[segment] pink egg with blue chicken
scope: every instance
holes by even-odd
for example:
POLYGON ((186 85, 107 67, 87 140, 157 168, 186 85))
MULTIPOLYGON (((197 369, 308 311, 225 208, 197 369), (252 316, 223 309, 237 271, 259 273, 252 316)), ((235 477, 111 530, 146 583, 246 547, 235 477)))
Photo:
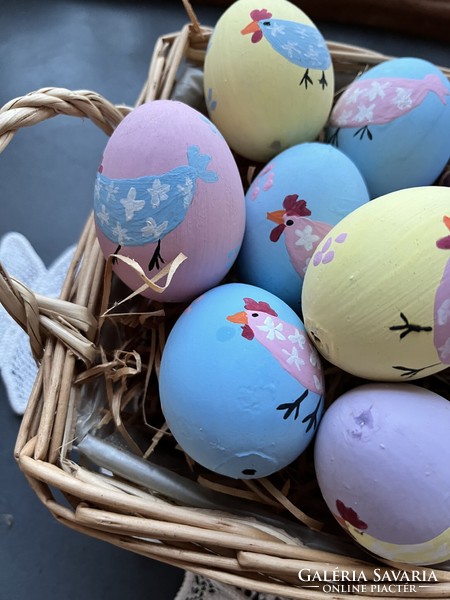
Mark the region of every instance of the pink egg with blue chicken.
MULTIPOLYGON (((232 266, 241 245, 245 222, 244 192, 236 163, 228 146, 215 126, 199 112, 183 103, 169 100, 159 100, 144 104, 130 112, 116 128, 106 146, 96 180, 94 199, 94 214, 98 240, 105 256, 120 255, 113 259, 115 273, 134 291, 144 282, 121 256, 135 260, 150 280, 182 252, 187 258, 177 269, 169 286, 161 294, 148 288, 142 295, 170 302, 190 300, 205 290, 219 283, 232 266)), ((164 274, 158 284, 165 284, 164 274)))
POLYGON ((281 298, 295 310, 299 311, 303 279, 309 262, 317 247, 334 225, 351 212, 369 200, 367 188, 362 176, 352 161, 339 150, 327 144, 312 142, 294 146, 280 153, 259 172, 253 181, 245 197, 246 209, 246 227, 242 246, 237 263, 240 279, 244 282, 264 288, 281 298))
POLYGON ((390 561, 420 565, 438 564, 450 560, 450 412, 450 402, 445 398, 427 389, 415 385, 371 383, 357 387, 345 393, 327 409, 319 426, 314 449, 314 459, 318 483, 326 503, 336 519, 355 541, 372 554, 390 561))
POLYGON ((370 69, 353 82, 338 99, 331 114, 328 140, 351 158, 359 168, 367 183, 371 199, 396 190, 412 187, 430 185, 438 178, 450 157, 450 83, 438 67, 427 61, 416 58, 397 58, 382 63, 370 69))
POLYGON ((229 283, 210 290, 195 300, 178 319, 170 333, 163 351, 159 380, 161 406, 171 432, 180 446, 192 459, 212 471, 234 478, 257 478, 266 476, 288 465, 302 453, 311 441, 318 426, 323 409, 324 381, 320 358, 306 335, 302 322, 293 310, 277 297, 260 288, 240 283, 229 283))

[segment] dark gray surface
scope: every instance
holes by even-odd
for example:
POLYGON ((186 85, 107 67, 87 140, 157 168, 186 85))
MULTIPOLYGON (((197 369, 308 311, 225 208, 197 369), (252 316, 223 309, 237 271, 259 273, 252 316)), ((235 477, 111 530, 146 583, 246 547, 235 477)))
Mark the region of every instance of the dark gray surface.
MULTIPOLYGON (((145 79, 154 44, 160 35, 180 29, 187 19, 181 2, 156 2, 138 3, 71 0, 34 2, 30 1, 2 2, 0 22, 0 106, 11 99, 42 87, 50 86, 95 90, 115 103, 134 104, 145 79)), ((67 529, 55 521, 32 492, 11 456, 20 421, 8 407, 4 387, 0 386, 0 600, 35 600, 59 598, 69 600, 172 599, 181 583, 183 573, 160 563, 137 556, 67 529)), ((93 183, 99 160, 107 137, 88 121, 65 117, 57 117, 32 128, 21 130, 0 158, 0 191, 1 205, 0 236, 9 231, 18 231, 26 235, 47 265, 69 245, 76 242, 91 208, 93 183)), ((372 31, 321 23, 320 27, 325 37, 368 47, 398 56, 419 56, 443 65, 450 65, 450 51, 447 45, 372 31)), ((222 9, 193 3, 202 24, 214 25, 222 9)))

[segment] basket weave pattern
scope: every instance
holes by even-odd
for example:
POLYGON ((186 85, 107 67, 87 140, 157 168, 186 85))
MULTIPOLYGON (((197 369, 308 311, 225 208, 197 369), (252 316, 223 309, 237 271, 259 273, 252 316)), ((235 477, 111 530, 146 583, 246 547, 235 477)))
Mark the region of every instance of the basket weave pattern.
MULTIPOLYGON (((153 303, 150 308, 140 299, 134 299, 133 311, 106 312, 120 297, 112 277, 110 261, 105 261, 97 242, 92 215, 82 233, 59 300, 51 300, 36 295, 0 268, 0 300, 29 335, 33 353, 41 365, 16 443, 15 456, 31 487, 55 518, 68 527, 126 549, 225 583, 262 592, 302 599, 329 598, 331 594, 302 587, 297 574, 303 568, 324 572, 336 567, 365 573, 368 581, 374 580, 374 570, 382 565, 368 556, 365 560, 305 546, 274 528, 265 528, 223 512, 192 508, 162 499, 151 492, 129 482, 92 471, 72 460, 71 451, 77 414, 100 380, 106 389, 107 402, 97 417, 103 426, 112 425, 136 452, 147 457, 160 445, 180 455, 158 414, 158 400, 154 391, 164 340, 177 309, 153 303), (150 398, 144 421, 150 444, 145 452, 134 441, 127 427, 128 410, 144 393, 150 398), (146 351, 139 351, 144 339, 148 342, 146 351)), ((18 129, 35 124, 59 114, 88 118, 109 135, 131 108, 112 104, 94 92, 47 88, 11 101, 0 110, 0 151, 4 150, 18 129)), ((136 104, 170 97, 179 66, 184 61, 202 65, 211 29, 202 27, 193 19, 180 32, 161 37, 155 47, 147 79, 136 104)), ((211 480, 200 473, 201 485, 261 502, 276 513, 285 512, 314 529, 322 526, 323 514, 320 509, 296 501, 280 478, 248 483, 233 491, 225 481, 211 480)), ((390 57, 361 48, 328 42, 338 80, 344 85, 365 69, 390 57)), ((416 598, 450 598, 450 572, 434 569, 439 581, 422 590, 416 598)), ((304 460, 300 465, 304 498, 315 485, 310 470, 304 460)), ((436 378, 448 391, 448 372, 436 378)), ((187 472, 196 475, 195 467, 185 459, 187 472)), ((391 565, 398 568, 412 569, 403 565, 391 565)))

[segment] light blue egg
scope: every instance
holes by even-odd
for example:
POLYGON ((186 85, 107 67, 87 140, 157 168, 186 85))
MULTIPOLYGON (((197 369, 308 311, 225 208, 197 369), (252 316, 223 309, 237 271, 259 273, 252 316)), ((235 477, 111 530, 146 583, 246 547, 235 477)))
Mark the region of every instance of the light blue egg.
POLYGON ((367 188, 363 178, 352 161, 339 150, 330 145, 314 142, 293 146, 278 155, 264 167, 252 183, 246 195, 246 226, 243 243, 237 263, 240 280, 263 288, 275 294, 297 311, 301 310, 300 302, 304 273, 308 263, 317 246, 329 230, 348 214, 369 200, 367 188))
POLYGON ((327 141, 335 145, 354 161, 365 178, 371 198, 404 188, 432 185, 439 176, 450 157, 450 83, 438 67, 427 61, 416 58, 398 58, 381 63, 366 72, 349 86, 336 103, 331 115, 327 141))
POLYGON ((294 311, 281 300, 265 290, 241 283, 229 283, 210 290, 193 302, 179 318, 170 333, 163 351, 159 380, 161 406, 168 425, 178 443, 190 457, 208 469, 233 478, 264 477, 286 466, 301 454, 311 441, 322 415, 324 381, 319 356, 309 341, 301 321, 294 311))

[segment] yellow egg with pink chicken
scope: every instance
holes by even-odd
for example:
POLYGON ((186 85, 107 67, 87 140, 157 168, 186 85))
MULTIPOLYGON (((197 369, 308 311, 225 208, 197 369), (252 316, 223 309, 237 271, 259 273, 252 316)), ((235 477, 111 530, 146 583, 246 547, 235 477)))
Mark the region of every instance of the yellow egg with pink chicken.
POLYGON ((435 186, 424 186, 400 190, 377 198, 353 211, 329 232, 318 246, 307 268, 302 291, 302 304, 305 327, 323 356, 347 372, 370 380, 385 381, 408 381, 425 377, 446 369, 450 364, 450 188, 435 186))
POLYGON ((204 91, 210 118, 219 129, 233 150, 245 158, 265 162, 283 150, 298 143, 315 140, 326 123, 332 106, 334 90, 334 74, 330 54, 323 36, 308 16, 296 6, 286 0, 271 0, 261 3, 257 0, 238 0, 225 11, 217 23, 207 50, 204 67, 204 91))

